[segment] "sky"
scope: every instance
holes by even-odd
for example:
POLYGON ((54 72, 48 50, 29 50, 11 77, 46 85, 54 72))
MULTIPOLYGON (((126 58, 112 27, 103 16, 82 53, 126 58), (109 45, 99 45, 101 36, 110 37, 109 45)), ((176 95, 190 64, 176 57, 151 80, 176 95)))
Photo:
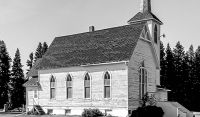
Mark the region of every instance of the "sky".
MULTIPOLYGON (((125 25, 127 25, 127 21, 135 15, 140 11, 140 4, 141 0, 0 0, 0 40, 3 40, 5 43, 10 56, 13 60, 17 48, 19 48, 21 55, 22 65, 24 65, 23 70, 27 69, 26 62, 31 52, 35 52, 39 42, 46 42, 49 46, 55 37, 56 37, 80 33, 89 31, 89 26, 94 26, 96 31, 97 30, 125 25)), ((200 31, 200 10, 199 3, 200 5, 200 0, 151 0, 152 8, 152 12, 165 24, 161 26, 161 34, 165 33, 166 37, 161 39, 166 47, 167 43, 169 43, 172 49, 178 41, 183 45, 186 52, 191 44, 193 44, 195 50, 200 44, 200 37, 199 39, 200 31)))

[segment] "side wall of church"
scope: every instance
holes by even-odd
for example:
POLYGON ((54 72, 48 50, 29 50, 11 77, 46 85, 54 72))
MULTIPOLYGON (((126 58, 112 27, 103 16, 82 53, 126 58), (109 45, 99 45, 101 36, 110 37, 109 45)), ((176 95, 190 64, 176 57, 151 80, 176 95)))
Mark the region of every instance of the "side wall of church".
POLYGON ((152 50, 151 43, 146 41, 142 39, 140 39, 139 38, 138 43, 135 48, 134 52, 128 65, 128 80, 129 90, 128 92, 129 110, 133 110, 137 108, 139 105, 138 98, 139 100, 139 70, 141 62, 144 60, 144 63, 148 73, 147 76, 147 92, 156 92, 156 77, 159 77, 157 73, 156 72, 156 64, 153 55, 154 57, 154 54, 152 50))
POLYGON ((77 115, 81 114, 84 108, 98 108, 104 112, 105 110, 109 110, 112 115, 117 115, 115 114, 123 115, 127 115, 128 113, 128 107, 127 109, 128 101, 128 68, 124 61, 123 63, 108 64, 100 65, 87 66, 77 67, 71 67, 59 69, 40 70, 39 73, 39 80, 42 90, 43 91, 39 91, 38 102, 47 113, 47 109, 53 109, 54 112, 58 114, 60 113, 64 113, 65 108, 66 109, 70 109, 72 115, 77 115), (107 70, 110 73, 111 77, 111 98, 108 99, 104 98, 104 75, 107 70), (87 72, 88 72, 91 78, 91 98, 89 99, 84 99, 84 77, 87 72), (69 73, 72 77, 72 98, 67 100, 66 95, 66 77, 69 73), (51 75, 55 76, 56 80, 56 92, 55 99, 50 99, 50 79, 51 75))

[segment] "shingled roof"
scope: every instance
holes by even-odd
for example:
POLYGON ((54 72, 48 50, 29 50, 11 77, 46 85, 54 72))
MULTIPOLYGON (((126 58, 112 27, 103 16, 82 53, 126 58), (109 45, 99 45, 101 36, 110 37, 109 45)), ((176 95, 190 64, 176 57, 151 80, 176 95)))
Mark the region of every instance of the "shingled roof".
POLYGON ((38 76, 38 70, 36 69, 42 59, 40 58, 38 58, 34 64, 31 69, 28 73, 26 77, 31 77, 38 76))
POLYGON ((64 67, 75 66, 104 63, 115 62, 130 60, 130 58, 133 52, 145 23, 146 22, 140 22, 140 23, 128 25, 117 27, 100 30, 89 32, 72 35, 59 37, 56 37, 43 57, 38 67, 39 69, 52 68, 64 67))
POLYGON ((38 86, 38 78, 32 78, 30 79, 25 83, 22 85, 26 87, 29 86, 38 86))
POLYGON ((158 21, 160 24, 164 24, 161 22, 162 21, 158 19, 153 13, 149 11, 144 11, 146 12, 141 13, 143 12, 138 12, 135 16, 128 21, 128 23, 133 23, 141 21, 146 21, 151 19, 154 20, 158 21))

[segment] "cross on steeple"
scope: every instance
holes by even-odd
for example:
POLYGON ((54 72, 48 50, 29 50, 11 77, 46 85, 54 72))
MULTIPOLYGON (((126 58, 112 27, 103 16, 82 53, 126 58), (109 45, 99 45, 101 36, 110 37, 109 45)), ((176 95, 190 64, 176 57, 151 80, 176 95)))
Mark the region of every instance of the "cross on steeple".
POLYGON ((140 12, 144 13, 143 12, 147 11, 151 12, 151 0, 141 0, 140 11, 140 12))

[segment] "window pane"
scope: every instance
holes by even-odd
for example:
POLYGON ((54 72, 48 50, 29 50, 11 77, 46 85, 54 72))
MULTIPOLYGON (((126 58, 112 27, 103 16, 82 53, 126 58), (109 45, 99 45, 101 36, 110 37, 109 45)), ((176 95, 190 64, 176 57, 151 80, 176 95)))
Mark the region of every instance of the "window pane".
POLYGON ((105 97, 104 95, 105 98, 110 98, 110 86, 106 86, 105 89, 104 93, 105 97))
POLYGON ((141 84, 139 84, 139 97, 141 100, 141 84))
POLYGON ((67 81, 67 87, 72 87, 72 81, 67 81))
POLYGON ((90 80, 85 80, 85 87, 90 87, 90 80))
POLYGON ((51 88, 54 88, 55 86, 55 82, 51 82, 50 85, 51 88))
POLYGON ((85 87, 85 98, 90 98, 90 88, 89 87, 85 87))
POLYGON ((139 83, 141 83, 141 70, 140 68, 139 75, 139 83))
POLYGON ((37 90, 34 90, 34 98, 37 98, 37 90))
POLYGON ((55 98, 55 88, 51 88, 51 98, 55 98))
POLYGON ((72 88, 70 87, 71 88, 67 88, 67 98, 72 98, 72 88))
POLYGON ((110 79, 105 79, 104 82, 105 86, 110 86, 110 79))
POLYGON ((142 98, 144 95, 145 89, 145 85, 143 83, 142 85, 142 98))

